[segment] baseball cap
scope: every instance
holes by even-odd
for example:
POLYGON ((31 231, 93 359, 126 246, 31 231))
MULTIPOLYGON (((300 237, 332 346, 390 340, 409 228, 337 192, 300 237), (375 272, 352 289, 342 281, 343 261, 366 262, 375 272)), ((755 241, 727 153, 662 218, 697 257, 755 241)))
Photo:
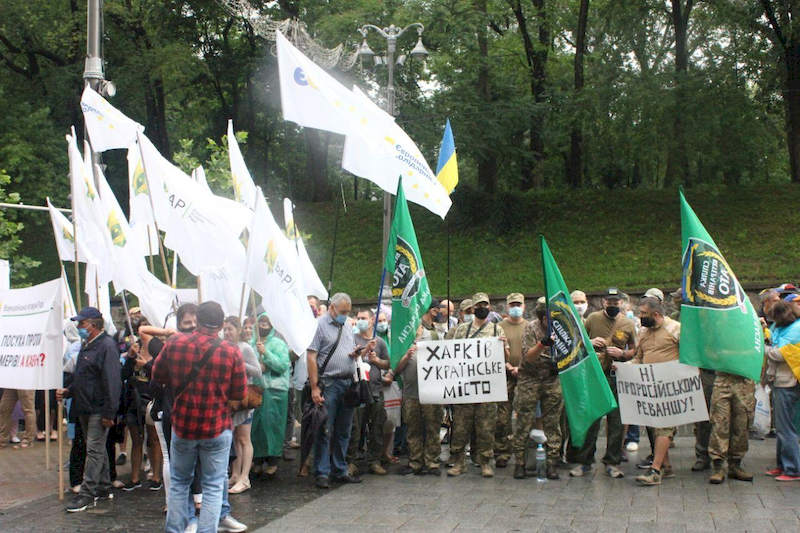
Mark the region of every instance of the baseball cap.
POLYGON ((81 309, 79 313, 75 316, 70 319, 73 321, 79 321, 87 319, 103 319, 102 314, 97 308, 88 306, 81 309))
POLYGON ((655 298, 662 302, 664 301, 664 295, 662 291, 660 289, 656 288, 650 288, 644 293, 644 297, 650 297, 655 298))
POLYGON ((133 314, 140 313, 142 308, 134 306, 136 307, 131 307, 129 310, 129 314, 133 314))
POLYGON ((623 298, 622 294, 617 287, 611 287, 609 288, 608 288, 603 297, 606 299, 621 299, 623 298))
POLYGON ((478 292, 473 295, 472 300, 474 305, 481 303, 491 304, 488 295, 484 292, 478 292))
POLYGON ((800 294, 795 293, 791 293, 787 295, 782 299, 786 302, 791 302, 795 301, 800 300, 800 294))
POLYGON ((784 283, 777 287, 776 290, 781 294, 794 293, 798 292, 798 289, 794 284, 790 283, 784 283))
POLYGON ((473 301, 470 299, 466 299, 462 300, 459 306, 459 310, 461 311, 465 311, 465 310, 474 306, 473 301))
POLYGON ((431 298, 431 300, 428 310, 439 307, 440 301, 436 298, 431 298))
POLYGON ((525 300, 523 294, 519 293, 511 293, 506 297, 507 304, 517 303, 524 304, 525 300))
POLYGON ((196 317, 197 319, 198 326, 210 328, 214 329, 222 327, 224 319, 224 313, 219 303, 212 301, 207 301, 199 305, 196 317))

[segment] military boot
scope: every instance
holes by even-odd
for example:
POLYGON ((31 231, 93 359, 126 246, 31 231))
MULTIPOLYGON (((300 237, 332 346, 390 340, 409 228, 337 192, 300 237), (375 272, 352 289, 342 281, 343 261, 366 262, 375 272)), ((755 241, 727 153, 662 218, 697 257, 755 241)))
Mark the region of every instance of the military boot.
POLYGON ((465 472, 466 468, 465 461, 463 457, 454 461, 454 465, 447 470, 447 476, 454 477, 459 476, 465 472))
POLYGON ((744 481, 753 481, 753 474, 746 471, 741 468, 741 460, 729 460, 728 470, 728 474, 729 478, 744 481))
POLYGON ((714 459, 711 466, 712 471, 711 475, 709 479, 709 483, 714 484, 720 484, 724 481, 725 477, 725 473, 723 469, 723 461, 720 459, 714 459))
POLYGON ((516 463, 515 466, 513 476, 516 479, 525 479, 526 477, 525 465, 520 463, 516 463))
POLYGON ((481 472, 483 477, 485 478, 489 478, 494 477, 494 469, 491 464, 492 463, 487 462, 481 465, 481 472))

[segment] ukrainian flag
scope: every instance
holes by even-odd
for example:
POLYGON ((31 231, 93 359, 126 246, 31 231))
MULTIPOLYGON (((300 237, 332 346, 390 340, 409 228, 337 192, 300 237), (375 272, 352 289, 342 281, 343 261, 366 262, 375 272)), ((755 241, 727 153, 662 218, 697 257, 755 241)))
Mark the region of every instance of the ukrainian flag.
POLYGON ((458 182, 458 173, 457 160, 453 136, 449 120, 449 118, 446 123, 445 129, 440 149, 436 173, 438 180, 447 191, 449 195, 456 186, 458 182))

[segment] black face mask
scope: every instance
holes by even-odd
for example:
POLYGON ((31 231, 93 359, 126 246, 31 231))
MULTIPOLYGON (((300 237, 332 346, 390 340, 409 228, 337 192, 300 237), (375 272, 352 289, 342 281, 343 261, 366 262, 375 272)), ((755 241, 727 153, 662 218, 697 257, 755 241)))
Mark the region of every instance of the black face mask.
POLYGON ((474 311, 475 317, 481 320, 483 320, 487 318, 489 314, 489 308, 487 307, 476 307, 474 311))
POLYGON ((447 317, 444 313, 443 315, 441 312, 435 317, 435 322, 440 323, 444 323, 447 321, 447 317))
POLYGON ((655 326, 656 324, 654 317, 649 316, 645 316, 640 318, 641 326, 644 327, 651 328, 655 326))
POLYGON ((259 336, 263 338, 268 336, 271 330, 271 328, 264 328, 260 327, 258 328, 259 334, 259 336))
POLYGON ((607 306, 605 309, 606 314, 611 318, 615 318, 619 313, 621 309, 617 306, 607 306))
POLYGON ((190 333, 194 332, 196 328, 192 327, 190 328, 178 328, 178 331, 182 333, 190 333))

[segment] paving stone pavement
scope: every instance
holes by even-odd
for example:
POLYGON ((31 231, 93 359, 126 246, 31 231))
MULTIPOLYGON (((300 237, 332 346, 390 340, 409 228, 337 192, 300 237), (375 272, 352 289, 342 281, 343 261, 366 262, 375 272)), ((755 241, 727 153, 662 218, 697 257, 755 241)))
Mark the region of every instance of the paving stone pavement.
MULTIPOLYGON (((718 531, 729 532, 800 532, 800 482, 779 483, 762 474, 774 461, 775 440, 753 441, 744 465, 757 475, 753 483, 733 481, 715 487, 707 483, 708 472, 694 474, 689 470, 694 460, 693 437, 678 437, 671 453, 677 476, 667 480, 659 487, 638 487, 635 483, 636 468, 633 461, 623 465, 626 478, 614 481, 597 469, 591 477, 569 478, 567 470, 561 470, 561 480, 539 484, 535 479, 515 480, 512 476, 513 468, 499 469, 494 479, 482 479, 477 468, 458 478, 422 476, 364 476, 363 484, 342 486, 329 491, 316 490, 311 479, 295 477, 295 463, 282 463, 276 478, 254 480, 253 489, 243 494, 231 496, 233 514, 257 532, 332 531, 350 533, 384 531, 484 531, 613 532, 617 533, 718 531)), ((68 515, 54 494, 0 510, 0 532, 99 531, 152 532, 163 530, 163 493, 138 490, 131 493, 118 492, 113 503, 90 512, 68 515)), ((16 467, 13 461, 0 459, 0 495, 14 493, 14 487, 25 486, 29 464, 23 462, 16 467)), ((602 441, 598 444, 598 458, 606 447, 602 441)), ((638 457, 647 454, 646 438, 638 457)))

